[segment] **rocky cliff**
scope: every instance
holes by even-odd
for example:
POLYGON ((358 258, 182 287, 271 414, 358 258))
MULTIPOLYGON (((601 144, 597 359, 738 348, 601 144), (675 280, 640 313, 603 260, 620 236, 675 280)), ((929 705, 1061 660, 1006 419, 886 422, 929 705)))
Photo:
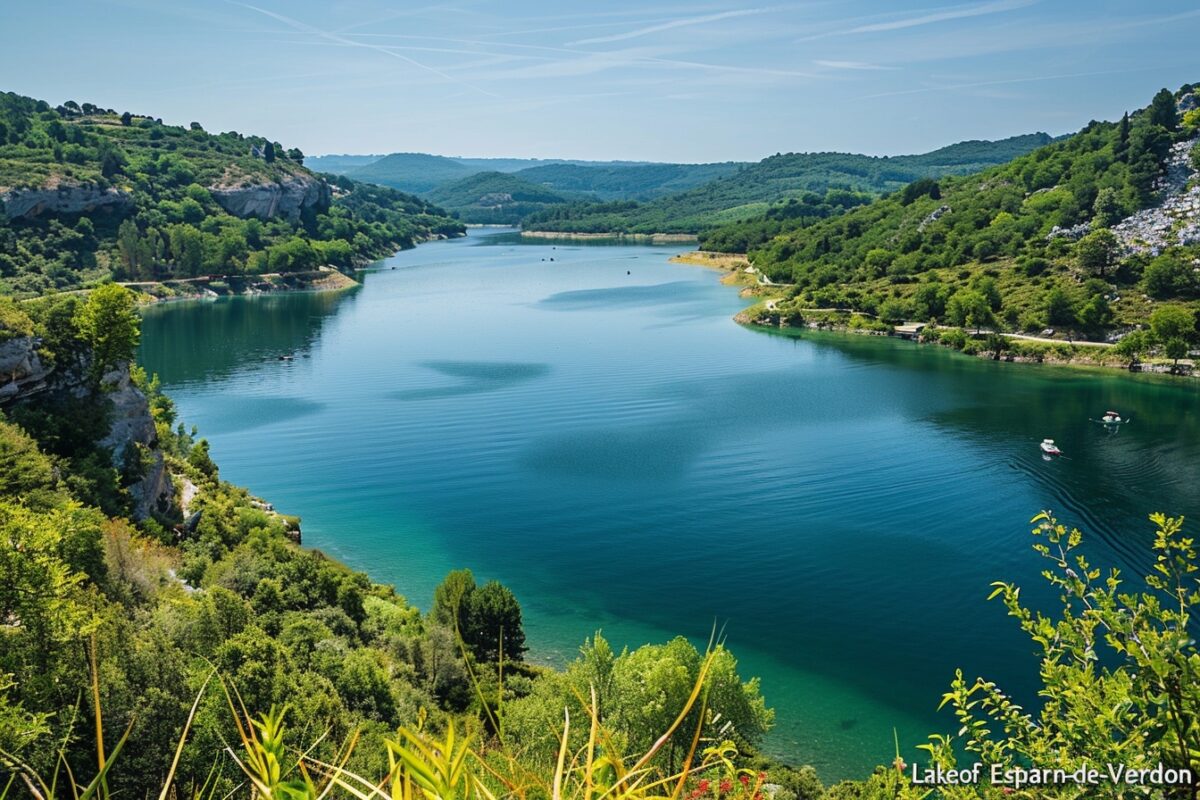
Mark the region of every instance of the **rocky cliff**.
POLYGON ((62 183, 55 186, 39 188, 10 189, 0 193, 0 205, 6 218, 12 220, 20 218, 31 219, 44 214, 76 214, 103 209, 123 212, 133 207, 133 200, 130 193, 116 188, 102 188, 92 185, 62 183))
POLYGON ((262 219, 281 217, 294 221, 298 219, 304 209, 315 207, 319 209, 327 208, 331 200, 330 188, 324 181, 308 175, 297 174, 282 178, 274 182, 260 183, 252 182, 236 185, 217 185, 208 187, 214 199, 228 213, 244 218, 253 216, 262 219))
POLYGON ((110 428, 108 434, 98 443, 111 452, 113 465, 123 465, 132 454, 129 450, 142 451, 145 467, 142 477, 127 488, 134 503, 133 518, 139 520, 154 515, 169 516, 175 501, 175 490, 162 453, 158 448, 157 433, 146 395, 132 383, 128 363, 104 375, 103 382, 106 398, 111 404, 110 428))
POLYGON ((42 364, 37 352, 38 340, 31 337, 16 337, 0 344, 0 403, 12 401, 33 395, 47 388, 47 381, 52 369, 42 364))
MULTIPOLYGON (((158 448, 157 432, 146 395, 133 384, 128 363, 104 375, 102 401, 109 404, 109 430, 97 444, 111 453, 112 462, 119 470, 131 456, 137 456, 143 466, 142 477, 127 488, 133 503, 132 517, 139 520, 155 515, 171 517, 175 500, 175 490, 162 453, 158 448)), ((43 395, 51 397, 57 394, 84 398, 91 392, 82 379, 83 365, 56 370, 44 365, 37 352, 39 341, 32 337, 16 337, 0 344, 0 409, 19 404, 45 402, 43 395)))

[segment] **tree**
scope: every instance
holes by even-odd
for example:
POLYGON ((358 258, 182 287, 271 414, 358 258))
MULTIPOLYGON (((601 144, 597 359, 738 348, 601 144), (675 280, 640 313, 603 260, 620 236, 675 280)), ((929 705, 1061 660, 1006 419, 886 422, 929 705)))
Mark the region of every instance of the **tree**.
POLYGON ((1107 228, 1119 222, 1124 216, 1124 210, 1118 193, 1113 187, 1103 187, 1098 192, 1093 207, 1093 224, 1101 228, 1107 228))
POLYGON ((951 323, 957 326, 975 328, 977 333, 985 325, 990 325, 995 321, 991 306, 987 298, 980 292, 964 288, 951 297, 947 306, 947 316, 951 323))
POLYGON ((946 311, 947 302, 950 296, 950 288, 944 284, 936 282, 924 283, 918 286, 913 296, 915 318, 924 321, 942 318, 946 311))
POLYGON ((1054 326, 1070 326, 1075 324, 1077 320, 1074 303, 1066 292, 1060 286, 1055 286, 1047 293, 1045 303, 1047 323, 1054 326))
POLYGON ((274 162, 276 157, 276 152, 273 143, 267 142, 263 149, 263 158, 268 163, 274 162))
POLYGON ((1172 359, 1175 366, 1178 366, 1179 359, 1186 357, 1189 351, 1188 343, 1184 339, 1176 336, 1165 341, 1164 348, 1164 353, 1167 357, 1172 359))
POLYGON ((895 254, 887 249, 881 248, 873 248, 867 252, 864 258, 864 265, 867 269, 869 276, 874 277, 879 277, 885 275, 888 268, 895 259, 895 254))
POLYGON ((505 660, 521 661, 526 648, 520 605, 511 591, 497 581, 491 581, 468 595, 466 622, 463 638, 479 661, 493 663, 499 661, 502 655, 505 660))
POLYGON ((132 116, 130 112, 126 111, 120 116, 121 125, 127 127, 131 125, 132 121, 132 116))
POLYGON ((1126 161, 1128 156, 1130 127, 1128 112, 1125 112, 1118 126, 1117 140, 1114 146, 1114 155, 1118 161, 1126 161))
POLYGON ((1179 359, 1187 356, 1190 342, 1196 338, 1196 318, 1194 312, 1182 306, 1168 305, 1157 308, 1151 315, 1150 322, 1151 330, 1156 340, 1162 344, 1165 355, 1177 365, 1179 359))
POLYGON ((1192 340, 1196 334, 1196 320, 1194 312, 1184 307, 1175 305, 1163 305, 1154 310, 1150 318, 1150 328, 1157 340, 1164 343, 1172 339, 1180 339, 1186 341, 1192 340))
POLYGON ((287 149, 286 155, 289 160, 299 164, 303 164, 304 156, 303 152, 298 148, 294 148, 287 149))
POLYGON ((1156 298, 1163 299, 1193 293, 1197 287, 1196 277, 1190 265, 1173 252, 1168 252, 1157 257, 1146 266, 1143 272, 1143 285, 1146 293, 1156 298))
POLYGON ((903 205, 909 205, 922 197, 927 196, 935 200, 941 198, 940 187, 937 181, 932 178, 922 178, 905 186, 901 193, 900 199, 903 205))
POLYGON ((470 596, 476 589, 473 573, 468 569, 450 571, 435 589, 433 601, 429 614, 434 622, 447 627, 454 631, 461 631, 465 626, 469 606, 470 596))
POLYGON ((132 359, 136 351, 140 337, 140 318, 135 309, 135 295, 118 284, 109 283, 101 286, 90 292, 84 304, 78 309, 75 322, 81 337, 91 349, 91 367, 92 377, 97 383, 103 375, 121 363, 132 359))
POLYGON ((1173 93, 1169 89, 1164 88, 1155 94, 1148 109, 1148 117, 1151 124, 1159 125, 1169 131, 1175 131, 1178 126, 1178 118, 1177 109, 1173 93))
POLYGON ((1086 329, 1093 332, 1101 331, 1112 322, 1112 312, 1108 302, 1103 294, 1096 294, 1081 308, 1078 316, 1080 324, 1086 329))
POLYGON ((1101 228, 1087 234, 1076 244, 1076 252, 1082 267, 1104 277, 1108 269, 1116 263, 1120 245, 1116 235, 1106 228, 1101 228))

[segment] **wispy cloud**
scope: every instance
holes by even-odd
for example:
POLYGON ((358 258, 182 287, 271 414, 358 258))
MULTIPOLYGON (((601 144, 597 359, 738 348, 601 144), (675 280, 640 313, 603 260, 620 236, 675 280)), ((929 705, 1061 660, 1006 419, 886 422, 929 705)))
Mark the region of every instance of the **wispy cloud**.
POLYGON ((998 0, 998 2, 950 7, 940 11, 891 21, 858 26, 847 31, 848 34, 889 31, 921 26, 951 20, 981 16, 1009 11, 1033 5, 1038 0, 998 0))
POLYGON ((896 70, 900 67, 874 64, 858 61, 836 60, 823 60, 819 59, 812 62, 816 65, 830 69, 849 70, 896 70))
POLYGON ((1033 5, 1040 0, 995 0, 988 3, 950 6, 918 15, 896 19, 894 13, 845 18, 825 23, 828 29, 799 38, 797 42, 808 42, 827 38, 920 27, 946 21, 990 15, 1014 10, 1033 5))
POLYGON ((760 8, 729 11, 694 17, 680 18, 654 25, 647 26, 623 33, 585 39, 569 42, 569 46, 605 43, 632 39, 671 29, 704 24, 727 19, 767 13, 770 9, 760 8))
POLYGON ((1157 70, 1158 66, 1148 66, 1134 69, 1105 70, 1059 74, 1007 79, 949 84, 878 93, 859 96, 857 100, 959 90, 1015 84, 1060 80, 1135 72, 1157 70))
POLYGON ((438 69, 389 48, 360 41, 334 33, 328 32, 289 17, 252 5, 231 0, 226 0, 232 4, 251 10, 280 22, 298 31, 330 41, 349 46, 365 48, 379 52, 460 85, 491 97, 499 96, 438 69))

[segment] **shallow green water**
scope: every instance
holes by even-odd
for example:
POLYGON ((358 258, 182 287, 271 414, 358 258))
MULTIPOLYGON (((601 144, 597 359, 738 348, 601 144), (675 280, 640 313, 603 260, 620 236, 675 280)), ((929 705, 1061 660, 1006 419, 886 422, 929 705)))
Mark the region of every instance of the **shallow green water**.
POLYGON ((704 641, 717 620, 747 675, 758 675, 779 719, 768 746, 797 761, 816 764, 825 779, 857 776, 891 759, 893 726, 908 747, 956 725, 934 710, 956 666, 988 675, 1027 699, 1036 676, 1031 651, 997 602, 985 603, 991 580, 1019 579, 1036 602, 1039 565, 1030 551, 1027 520, 1043 507, 1084 528, 1093 559, 1145 571, 1148 511, 1197 512, 1200 427, 1194 386, 1109 374, 993 363, 889 339, 831 335, 780 336, 745 330, 729 319, 744 303, 709 270, 666 263, 673 250, 653 247, 526 244, 493 232, 423 246, 385 261, 352 293, 249 298, 155 307, 147 311, 141 361, 160 376, 185 418, 209 438, 223 475, 303 517, 305 542, 391 583, 422 607, 445 571, 463 566, 510 585, 523 603, 534 657, 560 663, 594 630, 630 647, 682 633, 704 641), (1115 436, 1088 420, 1111 406, 1135 419, 1115 436), (1036 442, 1055 437, 1070 458, 1043 462, 1036 442))

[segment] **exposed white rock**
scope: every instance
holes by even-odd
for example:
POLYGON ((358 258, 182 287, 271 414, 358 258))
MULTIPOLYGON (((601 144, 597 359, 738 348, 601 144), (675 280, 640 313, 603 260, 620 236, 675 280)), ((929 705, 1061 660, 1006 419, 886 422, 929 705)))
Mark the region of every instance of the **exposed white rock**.
POLYGON ((322 180, 304 175, 291 175, 274 182, 237 185, 217 185, 208 188, 217 203, 229 213, 242 218, 253 217, 264 219, 283 217, 293 221, 297 220, 305 208, 328 206, 331 196, 329 186, 322 180))
POLYGON ((1190 159, 1191 151, 1200 138, 1173 144, 1167 162, 1165 175, 1158 180, 1157 188, 1160 193, 1160 202, 1155 206, 1138 212, 1123 220, 1112 228, 1127 253, 1145 253, 1155 256, 1168 246, 1200 242, 1200 184, 1186 188, 1196 174, 1191 168, 1190 159))
POLYGON ((162 454, 158 447, 157 434, 146 395, 132 383, 127 363, 105 374, 102 380, 107 397, 112 407, 111 425, 108 434, 98 443, 111 451, 113 464, 122 465, 129 448, 141 445, 150 451, 150 463, 141 479, 128 489, 134 503, 134 519, 145 519, 153 513, 167 514, 174 502, 175 491, 162 454))
POLYGON ((46 380, 52 370, 41 363, 37 352, 38 340, 31 337, 16 337, 0 344, 0 402, 18 399, 34 394, 46 388, 46 380))
POLYGON ((99 209, 126 210, 132 207, 133 202, 131 194, 118 188, 102 188, 92 185, 61 183, 56 186, 41 188, 28 188, 10 189, 0 194, 0 203, 5 217, 10 220, 20 218, 31 219, 45 213, 60 214, 74 214, 94 211, 99 209))

